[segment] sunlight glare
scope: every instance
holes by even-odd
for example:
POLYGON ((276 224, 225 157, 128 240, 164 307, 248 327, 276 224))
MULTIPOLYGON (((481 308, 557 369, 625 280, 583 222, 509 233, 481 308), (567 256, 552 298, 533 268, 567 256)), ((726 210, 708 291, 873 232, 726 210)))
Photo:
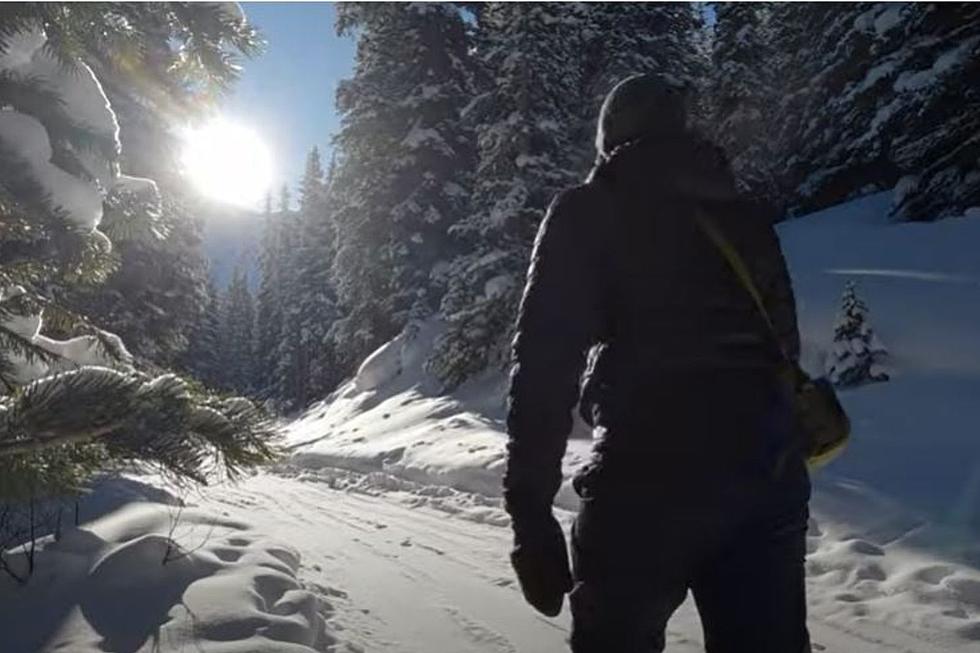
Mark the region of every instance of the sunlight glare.
POLYGON ((253 207, 259 203, 269 189, 273 172, 272 160, 269 150, 255 131, 243 125, 224 119, 216 119, 200 126, 186 131, 181 160, 189 179, 202 194, 215 200, 245 207, 253 207))

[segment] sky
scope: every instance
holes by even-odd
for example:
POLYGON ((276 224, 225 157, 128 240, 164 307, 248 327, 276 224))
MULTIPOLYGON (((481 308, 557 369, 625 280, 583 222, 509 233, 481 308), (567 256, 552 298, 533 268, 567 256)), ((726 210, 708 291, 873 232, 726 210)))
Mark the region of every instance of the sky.
POLYGON ((352 69, 355 43, 351 37, 337 37, 334 28, 334 6, 330 3, 311 2, 261 3, 241 3, 250 21, 261 31, 267 43, 266 52, 252 60, 245 61, 241 78, 232 93, 223 103, 221 114, 254 129, 272 153, 274 172, 273 189, 286 182, 293 188, 302 174, 306 154, 316 144, 324 152, 329 150, 330 137, 339 128, 339 120, 334 108, 334 95, 339 81, 349 75, 352 69))

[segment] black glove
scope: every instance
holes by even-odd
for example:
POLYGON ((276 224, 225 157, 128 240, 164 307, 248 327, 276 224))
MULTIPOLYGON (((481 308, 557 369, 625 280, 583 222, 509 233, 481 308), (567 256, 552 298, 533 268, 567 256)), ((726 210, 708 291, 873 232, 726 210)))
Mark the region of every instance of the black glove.
POLYGON ((565 539, 560 525, 550 512, 537 523, 531 524, 515 524, 515 546, 511 553, 511 561, 525 598, 536 610, 549 617, 556 617, 561 610, 565 594, 571 590, 573 585, 565 539))

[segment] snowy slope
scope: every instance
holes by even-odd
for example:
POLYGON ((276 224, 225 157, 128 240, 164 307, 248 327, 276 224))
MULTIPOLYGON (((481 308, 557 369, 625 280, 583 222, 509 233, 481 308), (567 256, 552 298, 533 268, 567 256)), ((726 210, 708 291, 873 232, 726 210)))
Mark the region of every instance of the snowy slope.
POLYGON ((950 219, 934 223, 890 224, 883 218, 888 208, 887 194, 878 194, 785 225, 782 236, 798 297, 806 360, 811 368, 819 369, 832 335, 831 325, 845 280, 855 280, 870 309, 872 323, 892 355, 892 381, 842 393, 855 424, 855 440, 848 454, 832 465, 827 475, 860 482, 898 502, 945 531, 948 545, 973 542, 980 531, 980 305, 980 260, 975 251, 980 239, 980 217, 950 219))

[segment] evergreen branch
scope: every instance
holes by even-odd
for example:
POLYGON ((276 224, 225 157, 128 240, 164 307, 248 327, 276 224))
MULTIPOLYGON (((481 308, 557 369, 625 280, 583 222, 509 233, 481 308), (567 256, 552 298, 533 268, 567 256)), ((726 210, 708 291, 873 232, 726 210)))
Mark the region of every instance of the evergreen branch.
POLYGON ((39 360, 47 364, 55 363, 66 360, 59 355, 44 348, 31 340, 12 330, 0 323, 0 351, 4 352, 4 357, 8 357, 12 354, 20 354, 27 362, 31 363, 39 360))
POLYGON ((42 438, 20 439, 12 441, 0 441, 0 457, 31 453, 35 453, 52 447, 83 443, 110 434, 121 426, 122 422, 114 423, 79 431, 56 438, 42 438))
POLYGON ((219 470, 233 477, 245 468, 271 461, 277 456, 276 431, 271 421, 253 403, 241 398, 202 397, 180 378, 171 374, 150 378, 138 373, 124 373, 106 368, 88 366, 36 380, 7 401, 0 415, 0 467, 7 458, 44 453, 66 447, 86 445, 98 441, 105 454, 103 462, 128 461, 152 465, 159 469, 196 482, 206 482, 209 459, 215 461, 219 470))

